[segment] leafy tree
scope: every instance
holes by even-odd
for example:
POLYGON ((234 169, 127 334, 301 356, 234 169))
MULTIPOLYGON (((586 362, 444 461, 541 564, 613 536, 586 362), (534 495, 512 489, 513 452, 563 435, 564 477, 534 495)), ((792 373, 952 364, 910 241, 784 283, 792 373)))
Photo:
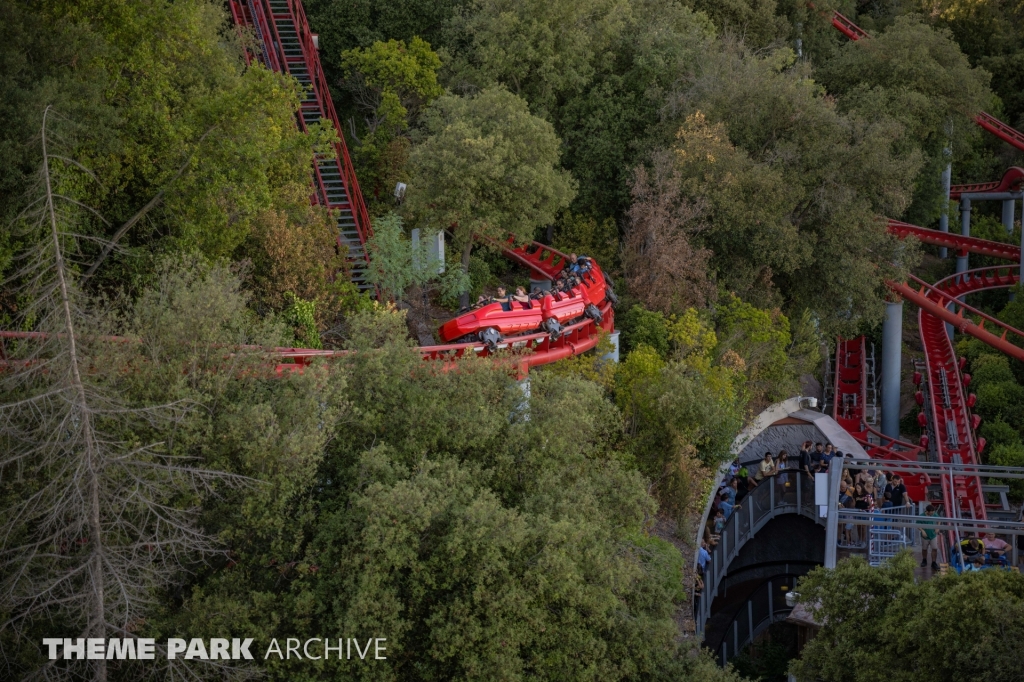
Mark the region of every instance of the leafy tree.
POLYGON ((678 105, 687 113, 673 149, 682 180, 684 197, 706 199, 708 227, 699 241, 714 252, 711 264, 723 284, 759 307, 776 307, 784 300, 798 310, 809 308, 827 334, 843 329, 854 330, 861 319, 879 320, 884 279, 901 277, 915 259, 913 246, 893 239, 873 215, 900 215, 910 203, 913 177, 920 165, 920 153, 900 150, 901 129, 897 122, 883 117, 870 121, 840 113, 787 48, 759 58, 727 43, 707 59, 699 76, 681 94, 678 105))
POLYGON ((785 16, 776 13, 777 6, 776 0, 727 0, 723 2, 716 2, 708 0, 693 0, 692 9, 703 12, 709 16, 721 32, 734 34, 742 38, 745 44, 753 48, 763 48, 778 44, 786 40, 791 32, 791 28, 785 16))
MULTIPOLYGON (((280 312, 288 305, 286 291, 316 304, 319 323, 331 320, 338 307, 338 289, 344 274, 331 281, 332 274, 344 271, 344 260, 338 253, 336 226, 325 210, 309 204, 303 196, 289 206, 287 211, 270 208, 255 217, 249 236, 235 255, 252 263, 248 283, 253 294, 253 302, 257 306, 280 312)), ((308 196, 308 188, 296 188, 308 196)))
POLYGON ((746 388, 757 406, 766 405, 791 395, 799 388, 796 384, 797 375, 793 361, 788 354, 792 347, 792 339, 789 319, 777 309, 767 310, 758 309, 731 294, 718 308, 716 319, 718 328, 719 353, 729 349, 739 354, 744 360, 747 379, 746 388))
POLYGON ((906 552, 876 569, 860 557, 842 561, 833 569, 817 568, 799 582, 800 601, 808 606, 823 628, 803 649, 801 658, 791 663, 790 671, 800 680, 875 680, 880 670, 890 677, 906 680, 958 680, 971 677, 992 680, 1016 680, 1023 660, 1021 649, 1015 645, 1024 627, 1024 578, 1018 573, 995 570, 944 575, 918 582, 913 579, 914 557, 906 552))
POLYGON ((436 100, 423 114, 425 139, 413 149, 410 158, 410 181, 404 210, 421 224, 433 229, 451 229, 455 247, 461 251, 463 271, 467 271, 474 239, 505 241, 510 235, 521 241, 531 239, 536 227, 553 221, 557 212, 569 204, 575 191, 575 184, 570 175, 557 167, 559 143, 550 124, 530 114, 526 102, 501 87, 491 87, 472 97, 444 96, 436 100))
MULTIPOLYGON (((565 145, 563 164, 581 184, 573 208, 579 213, 591 213, 597 217, 621 218, 629 203, 631 173, 660 136, 659 125, 663 120, 665 95, 691 73, 711 44, 714 29, 707 17, 677 3, 648 0, 631 0, 623 25, 611 47, 594 61, 595 76, 583 91, 567 97, 551 112, 552 120, 565 145)), ((549 30, 561 31, 558 23, 549 30)))
POLYGON ((662 357, 666 357, 669 352, 669 322, 662 312, 649 310, 640 305, 634 305, 618 317, 617 323, 622 333, 623 350, 627 352, 638 348, 643 345, 652 350, 662 357))
POLYGON ((510 0, 472 0, 454 22, 455 33, 467 44, 453 59, 448 80, 456 90, 472 85, 484 87, 499 83, 526 100, 542 115, 551 114, 561 98, 580 92, 594 77, 596 63, 607 55, 631 13, 628 0, 530 0, 514 2, 510 0))
POLYGON ((937 26, 947 28, 960 48, 970 58, 972 65, 979 66, 992 74, 992 88, 1002 101, 1007 121, 1020 129, 1024 120, 1024 100, 1020 69, 1024 61, 1024 10, 1019 3, 1002 1, 978 3, 964 2, 960 0, 945 0, 928 5, 928 19, 937 26))
POLYGON ((554 226, 552 246, 565 253, 575 253, 589 256, 597 260, 604 272, 615 272, 618 268, 618 256, 619 249, 618 232, 614 219, 608 218, 600 222, 593 217, 565 211, 554 226))
POLYGON ((642 166, 636 169, 632 185, 633 202, 627 213, 627 228, 622 254, 626 282, 631 293, 641 299, 648 307, 668 313, 677 312, 693 305, 702 307, 715 297, 714 283, 708 275, 708 263, 712 255, 711 251, 694 244, 694 237, 708 227, 702 218, 703 202, 689 200, 682 195, 681 176, 672 166, 672 160, 663 155, 656 155, 654 170, 650 173, 642 166))
POLYGON ((392 213, 374 221, 374 233, 367 242, 367 250, 371 257, 371 266, 367 272, 367 282, 378 286, 386 298, 403 298, 407 289, 411 286, 423 287, 432 282, 438 282, 441 297, 458 296, 469 288, 468 276, 458 268, 446 268, 443 274, 438 273, 440 264, 432 260, 429 248, 429 239, 423 239, 417 248, 404 233, 401 216, 392 213))
POLYGON ((836 96, 843 111, 855 111, 869 121, 883 115, 901 123, 906 133, 905 142, 923 152, 926 162, 915 188, 915 205, 910 216, 914 219, 927 223, 938 215, 942 198, 938 180, 946 161, 942 150, 949 145, 953 151, 953 164, 957 166, 963 152, 971 147, 981 134, 973 122, 974 115, 990 103, 989 74, 980 68, 974 68, 947 31, 934 29, 913 16, 898 17, 893 25, 870 40, 851 42, 816 72, 829 92, 836 96))
MULTIPOLYGON (((335 137, 329 129, 317 126, 311 135, 300 134, 294 124, 299 92, 295 80, 257 68, 243 68, 236 31, 229 29, 225 7, 209 0, 165 4, 97 0, 86 2, 54 2, 31 7, 19 4, 22 28, 44 25, 66 43, 53 53, 65 61, 49 66, 49 54, 38 68, 19 68, 20 77, 40 76, 38 90, 14 101, 56 97, 69 105, 61 109, 78 122, 71 151, 102 181, 75 186, 74 198, 98 210, 110 224, 94 217, 84 219, 79 229, 88 238, 115 241, 122 249, 87 244, 82 266, 93 285, 104 288, 137 287, 144 283, 161 252, 198 249, 210 257, 231 257, 246 242, 255 221, 269 209, 290 214, 297 203, 308 204, 308 170, 313 151, 335 137), (59 75, 46 75, 67 64, 75 64, 59 75)), ((40 109, 9 107, 5 114, 13 118, 5 128, 16 132, 37 124, 40 109)), ((36 158, 26 150, 21 161, 35 164, 36 158)), ((21 206, 21 200, 8 196, 12 206, 21 206)))
POLYGON ((350 119, 351 133, 357 143, 354 149, 355 163, 360 170, 361 186, 373 198, 379 212, 388 203, 395 183, 407 179, 404 168, 407 161, 410 142, 406 132, 422 108, 442 94, 436 74, 442 63, 428 43, 414 36, 407 44, 403 41, 376 42, 368 48, 356 48, 342 53, 341 63, 346 75, 346 87, 352 95, 362 119, 358 135, 354 119, 350 119))

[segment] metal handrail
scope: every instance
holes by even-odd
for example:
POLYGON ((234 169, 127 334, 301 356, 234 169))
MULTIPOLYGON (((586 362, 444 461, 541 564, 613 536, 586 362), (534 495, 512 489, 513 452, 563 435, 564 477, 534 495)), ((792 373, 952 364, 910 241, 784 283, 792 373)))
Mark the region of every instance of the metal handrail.
POLYGON ((733 512, 721 534, 718 544, 709 550, 711 556, 706 566, 703 579, 704 587, 698 610, 695 614, 696 632, 700 636, 710 615, 710 608, 722 580, 726 577, 730 563, 749 540, 771 520, 782 514, 797 514, 807 517, 819 524, 823 523, 814 505, 813 479, 797 469, 786 469, 783 474, 792 475, 797 484, 793 496, 778 493, 777 476, 765 479, 744 498, 739 509, 733 512))

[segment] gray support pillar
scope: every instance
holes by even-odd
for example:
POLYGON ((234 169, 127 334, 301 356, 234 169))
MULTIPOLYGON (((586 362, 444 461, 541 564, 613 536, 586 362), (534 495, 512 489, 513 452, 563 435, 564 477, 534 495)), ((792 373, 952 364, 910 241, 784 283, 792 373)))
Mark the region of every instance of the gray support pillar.
POLYGON ((550 291, 552 285, 551 280, 542 278, 536 278, 531 274, 530 283, 530 289, 531 293, 536 290, 543 291, 550 291))
POLYGON ((1021 196, 1021 272, 1021 282, 1024 282, 1024 191, 1022 191, 1021 196))
MULTIPOLYGON (((960 202, 961 222, 961 236, 970 236, 971 199, 962 195, 960 202)), ((967 251, 957 252, 956 269, 957 274, 969 270, 969 255, 967 251)), ((954 327, 950 324, 946 322, 946 329, 947 335, 951 340, 954 335, 954 327)), ((951 302, 946 308, 952 311, 955 307, 951 302)))
POLYGON ((531 385, 529 376, 525 376, 516 383, 521 394, 517 403, 509 417, 510 421, 521 421, 526 422, 530 421, 530 409, 531 385))
MULTIPOLYGON (((942 188, 944 200, 942 206, 939 227, 940 231, 948 233, 949 229, 948 222, 948 210, 950 198, 951 178, 951 163, 948 162, 941 176, 942 188)), ((939 257, 945 259, 948 255, 946 247, 939 247, 939 257)), ((948 159, 951 155, 951 149, 947 148, 942 151, 948 159)))
MULTIPOLYGON (((962 197, 960 202, 961 222, 961 236, 970 236, 971 202, 970 198, 962 197)), ((957 254, 957 262, 956 273, 964 272, 969 269, 968 255, 965 251, 963 255, 957 254)))
POLYGON ((1012 234, 1014 225, 1015 199, 1007 199, 1002 201, 1002 223, 1008 234, 1012 234))
POLYGON ((617 363, 620 361, 620 332, 616 330, 610 333, 609 338, 614 347, 611 351, 600 358, 604 361, 611 361, 617 363))
POLYGON ((886 303, 886 317, 883 325, 882 390, 882 432, 889 437, 899 439, 899 419, 901 372, 903 305, 902 301, 886 303))

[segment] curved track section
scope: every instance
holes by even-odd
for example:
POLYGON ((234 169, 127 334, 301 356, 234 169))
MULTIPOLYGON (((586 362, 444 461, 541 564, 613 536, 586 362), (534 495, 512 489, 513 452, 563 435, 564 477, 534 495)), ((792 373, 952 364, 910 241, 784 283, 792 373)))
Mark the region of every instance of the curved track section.
POLYGON ((958 253, 974 253, 1000 259, 1016 262, 1020 262, 1020 247, 1011 244, 958 235, 954 233, 925 228, 900 221, 889 219, 887 223, 889 232, 900 237, 913 236, 923 243, 956 249, 958 253))
MULTIPOLYGON (((302 131, 322 120, 329 120, 341 136, 332 155, 317 158, 313 168, 314 202, 330 208, 338 218, 338 242, 347 248, 352 279, 362 290, 371 288, 365 283, 365 271, 369 263, 364 241, 371 233, 371 223, 345 143, 319 58, 317 37, 310 31, 301 0, 229 0, 229 7, 236 27, 254 32, 260 44, 260 54, 246 54, 246 62, 258 61, 269 69, 293 76, 305 89, 296 123, 302 131)), ((529 367, 548 363, 590 350, 596 346, 601 332, 614 330, 614 314, 611 304, 604 297, 604 280, 599 268, 594 268, 602 280, 600 302, 595 301, 601 314, 601 320, 584 319, 567 327, 555 338, 544 332, 512 337, 492 347, 476 343, 458 343, 419 348, 425 360, 452 360, 469 355, 490 356, 502 351, 513 360, 523 375, 529 367)), ((546 279, 554 279, 569 260, 564 253, 534 242, 519 247, 511 241, 503 245, 503 254, 546 279)), ((279 371, 295 371, 318 357, 332 357, 341 352, 310 349, 278 349, 274 351, 280 358, 279 371)))
MULTIPOLYGON (((919 323, 931 396, 927 411, 935 436, 934 448, 938 462, 977 464, 985 441, 976 439, 975 431, 981 420, 970 412, 975 399, 967 394, 968 377, 963 376, 946 329, 946 323, 1010 356, 1024 361, 1024 333, 964 303, 962 297, 970 293, 1013 286, 1019 282, 1018 267, 998 266, 958 273, 931 285, 913 276, 905 283, 888 282, 891 291, 919 307, 919 323)), ((863 411, 865 402, 867 377, 863 336, 850 340, 839 339, 837 346, 833 417, 862 444, 872 457, 917 461, 924 448, 884 437, 865 423, 863 411)), ((912 235, 928 243, 950 246, 962 252, 970 252, 1019 261, 1021 250, 1010 245, 929 230, 897 221, 889 221, 889 230, 900 236, 912 235)), ((980 476, 961 476, 940 480, 944 505, 969 518, 985 519, 986 507, 980 476)), ((908 477, 924 489, 931 482, 925 474, 908 477)), ((913 499, 927 499, 920 487, 917 494, 911 489, 913 499)))
POLYGON ((955 185, 950 188, 950 199, 959 200, 962 193, 1006 192, 1018 190, 1024 185, 1024 168, 1014 166, 1008 169, 999 181, 959 185, 955 185))

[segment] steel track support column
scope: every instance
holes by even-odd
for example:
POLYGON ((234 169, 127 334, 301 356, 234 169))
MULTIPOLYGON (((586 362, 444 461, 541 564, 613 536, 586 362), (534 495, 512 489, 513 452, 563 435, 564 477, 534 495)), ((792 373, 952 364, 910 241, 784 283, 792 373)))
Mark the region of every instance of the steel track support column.
MULTIPOLYGON (((971 199, 962 195, 960 201, 961 223, 961 234, 964 236, 970 236, 971 199)), ((956 270, 957 273, 966 272, 969 268, 969 255, 967 251, 961 251, 957 253, 956 270)), ((945 326, 948 338, 953 339, 954 333, 953 325, 946 323, 945 326)), ((946 308, 952 311, 955 307, 951 302, 946 308)))
MULTIPOLYGON (((971 204, 971 200, 965 197, 961 197, 960 205, 961 219, 961 232, 962 236, 970 236, 971 204)), ((956 273, 966 272, 969 268, 968 257, 968 252, 965 251, 958 253, 957 258, 956 273)))
MULTIPOLYGON (((941 210, 939 227, 940 231, 948 233, 949 229, 948 222, 948 211, 950 198, 951 184, 951 164, 948 160, 941 177, 943 195, 944 199, 941 210)), ((948 255, 946 247, 939 247, 939 257, 945 259, 948 255)), ((951 149, 947 147, 943 150, 943 154, 947 159, 951 157, 951 149)))
POLYGON ((895 439, 899 439, 899 421, 903 308, 903 303, 901 299, 899 302, 886 302, 886 317, 883 325, 882 390, 882 432, 887 436, 895 439))
POLYGON ((1019 273, 1021 282, 1024 282, 1024 192, 1022 192, 1022 221, 1021 244, 1021 248, 1020 269, 1019 273))
POLYGON ((1008 234, 1012 234, 1014 225, 1015 199, 1004 199, 1002 203, 1002 223, 1008 234))

